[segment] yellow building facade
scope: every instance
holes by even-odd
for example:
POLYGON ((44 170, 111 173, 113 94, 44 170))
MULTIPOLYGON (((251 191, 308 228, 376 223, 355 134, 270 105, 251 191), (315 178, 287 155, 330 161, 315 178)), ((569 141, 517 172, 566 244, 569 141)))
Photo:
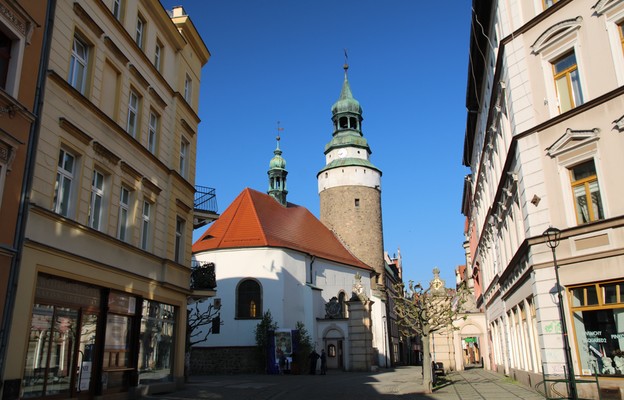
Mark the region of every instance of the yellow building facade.
POLYGON ((191 294, 190 283, 199 92, 201 69, 211 55, 181 6, 168 13, 158 1, 87 0, 56 3, 43 108, 26 231, 3 381, 19 387, 19 398, 99 396, 132 396, 137 390, 147 392, 170 389, 183 382, 187 299, 191 294))

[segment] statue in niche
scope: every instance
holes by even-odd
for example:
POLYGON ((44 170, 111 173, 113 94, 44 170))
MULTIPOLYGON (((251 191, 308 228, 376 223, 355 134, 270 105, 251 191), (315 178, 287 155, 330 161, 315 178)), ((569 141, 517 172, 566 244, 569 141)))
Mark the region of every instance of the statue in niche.
POLYGON ((333 296, 325 305, 325 308, 326 314, 325 318, 329 318, 331 319, 336 318, 340 318, 342 315, 341 309, 341 305, 338 300, 337 297, 333 296))

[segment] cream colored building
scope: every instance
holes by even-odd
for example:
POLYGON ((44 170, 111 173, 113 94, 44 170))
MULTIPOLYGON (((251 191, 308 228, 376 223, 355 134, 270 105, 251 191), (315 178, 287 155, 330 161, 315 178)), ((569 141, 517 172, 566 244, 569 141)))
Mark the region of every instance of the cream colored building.
MULTIPOLYGON (((543 380, 543 374, 561 375, 571 367, 579 379, 587 379, 596 370, 602 390, 624 393, 624 203, 623 199, 624 143, 624 0, 494 1, 473 0, 467 95, 467 118, 464 164, 470 168, 464 192, 464 212, 467 217, 468 269, 482 291, 477 304, 485 309, 492 350, 488 356, 493 368, 535 387, 543 380), (557 288, 553 256, 542 233, 551 226, 561 229, 561 242, 555 250, 563 296, 563 311, 572 360, 567 363, 557 298, 557 288)), ((578 382, 577 395, 597 398, 597 384, 578 382)), ((563 384, 558 391, 566 392, 563 384)))
POLYGON ((187 299, 194 294, 190 289, 192 232, 194 225, 195 168, 200 71, 211 55, 181 6, 168 13, 157 0, 56 1, 44 101, 25 241, 22 255, 4 381, 19 382, 21 398, 57 396, 129 396, 138 390, 154 392, 183 382, 187 299))

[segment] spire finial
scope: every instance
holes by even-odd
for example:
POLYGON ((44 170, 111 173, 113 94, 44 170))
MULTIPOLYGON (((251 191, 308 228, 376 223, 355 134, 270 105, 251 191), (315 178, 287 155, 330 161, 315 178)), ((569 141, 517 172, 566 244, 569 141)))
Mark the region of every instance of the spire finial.
POLYGON ((276 136, 277 143, 277 147, 279 150, 279 143, 281 139, 280 134, 280 132, 284 130, 284 128, 280 126, 281 121, 277 121, 277 138, 276 136))
POLYGON ((348 49, 344 48, 344 52, 345 60, 343 67, 345 72, 345 79, 347 75, 347 71, 349 67, 348 62, 348 57, 347 50, 348 49))

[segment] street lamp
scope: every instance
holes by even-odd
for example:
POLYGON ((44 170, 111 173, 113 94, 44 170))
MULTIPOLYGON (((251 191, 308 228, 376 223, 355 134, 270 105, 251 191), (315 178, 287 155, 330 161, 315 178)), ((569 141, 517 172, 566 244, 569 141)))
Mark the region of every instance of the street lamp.
POLYGON ((566 362, 566 366, 569 377, 569 396, 573 399, 578 399, 574 370, 572 362, 571 351, 569 343, 565 315, 564 317, 563 299, 559 277, 557 260, 556 257, 556 249, 560 242, 561 231, 554 227, 549 227, 543 234, 547 240, 547 245, 552 251, 557 288, 556 288, 558 299, 558 308, 563 338, 566 362))

